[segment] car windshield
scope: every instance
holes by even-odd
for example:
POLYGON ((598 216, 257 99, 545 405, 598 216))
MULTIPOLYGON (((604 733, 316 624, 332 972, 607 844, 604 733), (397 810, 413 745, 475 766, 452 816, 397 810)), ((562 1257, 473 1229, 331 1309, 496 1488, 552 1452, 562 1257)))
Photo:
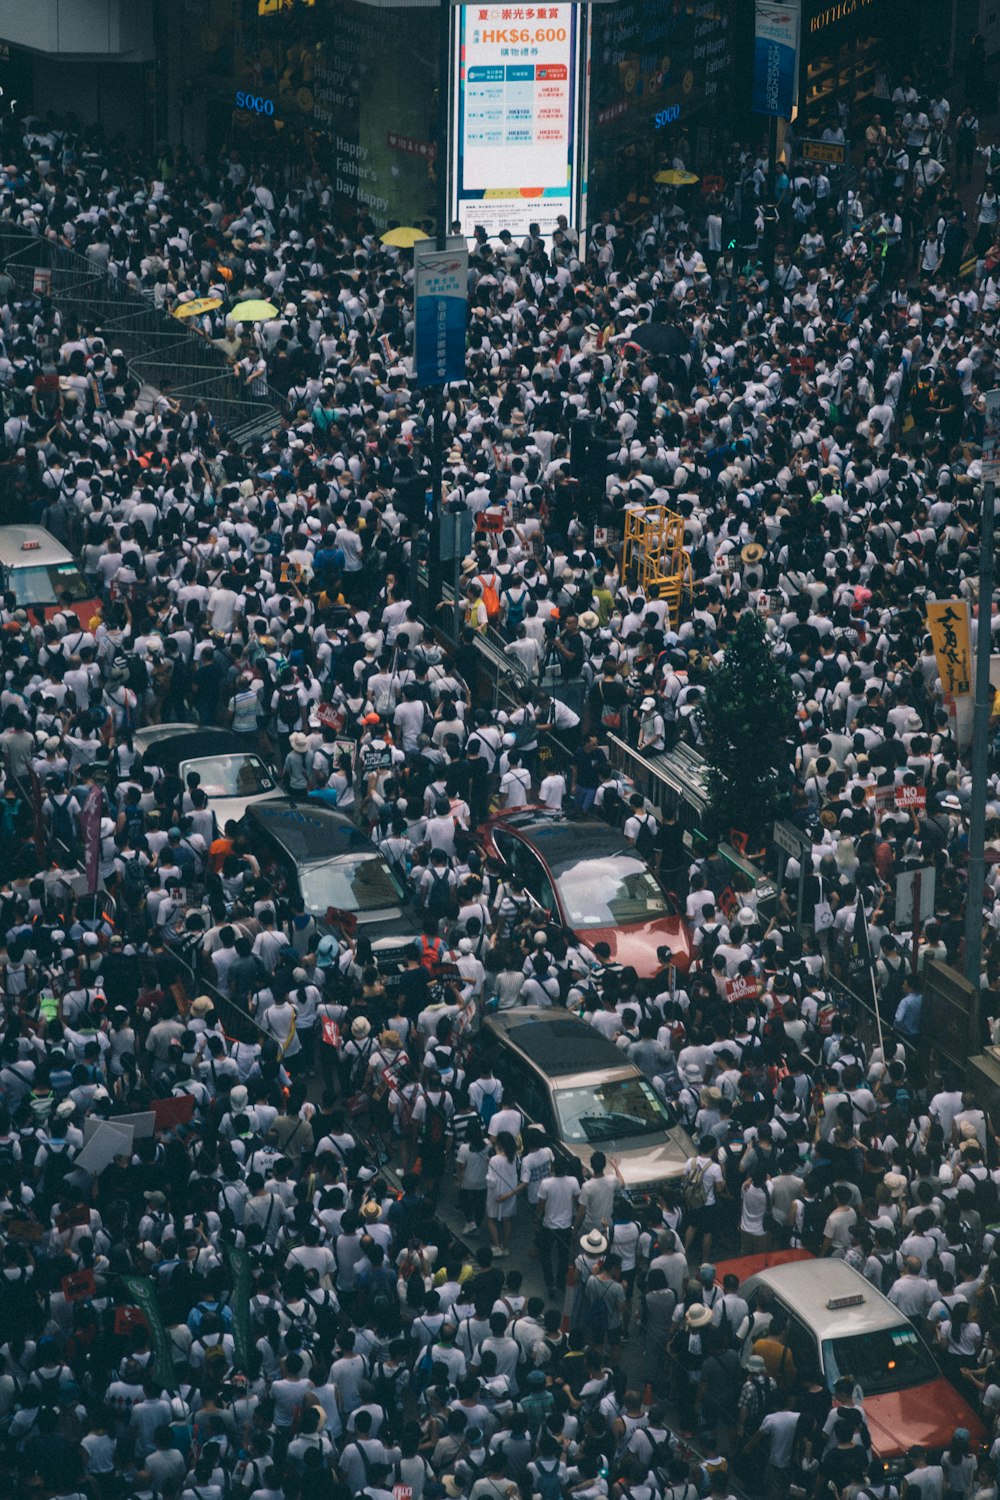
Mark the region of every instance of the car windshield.
POLYGON ((555 872, 556 882, 568 925, 575 930, 633 924, 668 915, 668 910, 662 892, 642 859, 636 855, 623 853, 598 859, 584 859, 564 866, 555 872))
POLYGON ((823 1348, 824 1367, 827 1386, 832 1390, 836 1380, 843 1376, 851 1376, 866 1397, 903 1389, 935 1379, 939 1372, 928 1350, 914 1329, 903 1325, 824 1341, 823 1348))
POLYGON ((64 564, 53 564, 9 569, 7 575, 7 585, 15 595, 18 606, 38 605, 45 606, 85 599, 90 592, 76 566, 72 562, 64 564))
POLYGON ((274 790, 275 782, 267 767, 255 754, 228 754, 190 760, 184 763, 181 769, 183 777, 193 770, 199 775, 201 788, 208 797, 239 797, 246 798, 274 790))
POLYGON ((376 854, 342 855, 326 863, 308 866, 300 870, 302 895, 306 910, 313 913, 324 914, 331 908, 346 912, 368 912, 398 907, 404 898, 385 860, 376 854))
POLYGON ((671 1119, 658 1097, 644 1079, 630 1078, 603 1082, 596 1078, 592 1086, 557 1088, 554 1092, 562 1139, 568 1143, 596 1143, 622 1137, 630 1137, 662 1132, 671 1125, 671 1119))

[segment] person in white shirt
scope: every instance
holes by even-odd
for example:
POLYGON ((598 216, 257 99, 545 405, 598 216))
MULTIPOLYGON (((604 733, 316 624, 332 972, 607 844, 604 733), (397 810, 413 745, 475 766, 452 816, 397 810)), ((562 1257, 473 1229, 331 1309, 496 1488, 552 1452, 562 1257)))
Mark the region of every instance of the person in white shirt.
POLYGON ((544 1179, 538 1187, 536 1214, 539 1226, 538 1247, 543 1273, 550 1296, 555 1296, 558 1287, 564 1284, 569 1261, 571 1234, 577 1202, 581 1189, 576 1177, 569 1173, 566 1158, 559 1158, 554 1162, 553 1175, 544 1179))
POLYGON ((504 800, 504 806, 508 809, 526 806, 531 785, 530 773, 521 765, 519 752, 512 749, 507 756, 508 768, 501 778, 499 791, 504 800))
POLYGON ((717 1214, 718 1195, 725 1195, 724 1175, 717 1161, 718 1141, 710 1136, 699 1139, 697 1154, 686 1161, 682 1183, 682 1194, 687 1195, 699 1191, 704 1202, 689 1214, 690 1219, 685 1234, 685 1250, 690 1251, 697 1238, 701 1237, 701 1253, 705 1261, 709 1259, 717 1214))
POLYGON ((552 771, 541 782, 539 790, 539 800, 544 807, 554 811, 561 811, 567 791, 567 785, 565 775, 558 771, 552 771))

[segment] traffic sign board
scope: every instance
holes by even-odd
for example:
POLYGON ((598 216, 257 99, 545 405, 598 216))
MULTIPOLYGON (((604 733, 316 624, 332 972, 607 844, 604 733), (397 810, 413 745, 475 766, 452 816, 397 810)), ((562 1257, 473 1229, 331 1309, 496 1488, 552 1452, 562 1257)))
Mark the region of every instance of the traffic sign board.
POLYGON ((837 166, 843 166, 846 161, 846 145, 842 143, 830 142, 813 139, 803 139, 800 143, 800 149, 803 160, 837 166))
POLYGON ((919 881, 919 906, 915 916, 922 922, 934 917, 936 898, 936 868, 931 866, 898 873, 896 881, 895 912, 897 927, 914 922, 914 895, 919 881))
POLYGON ((794 824, 782 819, 777 819, 774 824, 773 837, 775 844, 789 854, 798 857, 802 851, 810 846, 810 841, 794 824))

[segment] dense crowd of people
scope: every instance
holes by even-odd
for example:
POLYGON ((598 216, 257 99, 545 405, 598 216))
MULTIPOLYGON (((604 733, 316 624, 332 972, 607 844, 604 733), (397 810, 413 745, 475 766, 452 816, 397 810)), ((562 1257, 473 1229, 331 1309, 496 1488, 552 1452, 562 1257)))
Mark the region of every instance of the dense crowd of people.
MULTIPOLYGON (((994 154, 969 107, 956 113, 932 80, 905 77, 870 123, 852 188, 818 166, 778 171, 774 273, 764 235, 765 160, 737 147, 721 191, 667 193, 647 211, 471 244, 468 375, 444 392, 444 498, 476 518, 460 584, 458 640, 447 640, 452 600, 438 600, 427 494, 434 406, 412 381, 412 258, 383 244, 365 212, 350 222, 320 169, 292 178, 233 149, 214 159, 169 152, 154 166, 50 118, 4 136, 0 208, 5 224, 72 249, 168 313, 199 296, 219 303, 190 322, 225 351, 240 385, 281 402, 272 432, 241 449, 204 404, 141 388, 120 349, 43 290, 0 268, 4 437, 13 502, 77 555, 93 616, 54 589, 50 611, 4 596, 0 613, 2 968, 0 1231, 5 1316, 0 1351, 1 1494, 95 1500, 532 1500, 723 1500, 745 1487, 772 1495, 995 1499, 1000 1437, 1000 1284, 994 1252, 1000 1161, 995 1125, 956 1075, 928 1085, 920 1059, 922 973, 930 960, 958 958, 964 915, 969 760, 927 631, 927 601, 975 598, 984 395, 995 383, 1000 264, 994 154), (758 612, 798 703, 786 788, 810 851, 788 861, 774 912, 710 840, 691 851, 680 819, 611 762, 609 735, 648 761, 680 742, 705 746, 698 702, 743 613, 758 612), (827 1378, 777 1307, 749 1306, 712 1257, 773 1247, 846 1260, 914 1321, 987 1430, 884 1472, 865 1418, 863 1376, 827 1378), (272 764, 285 792, 344 810, 376 843, 408 897, 414 934, 400 973, 381 973, 369 938, 310 911, 244 826, 218 819, 209 790, 136 748, 137 731, 163 722, 227 728, 272 764), (573 1008, 636 1064, 694 1142, 684 1173, 648 1203, 623 1191, 615 1158, 595 1150, 583 1182, 509 1095, 477 1033, 485 1010, 573 1008), (531 804, 605 818, 660 876, 691 929, 693 963, 640 974, 580 939, 484 849, 479 830, 492 811, 531 804), (628 509, 662 505, 682 517, 694 584, 678 615, 623 573, 618 544, 628 509), (833 977, 847 972, 859 902, 868 922, 881 1043, 866 1049, 833 977), (894 916, 895 875, 928 864, 936 870, 936 913, 921 924, 914 964, 894 916), (94 1170, 74 1164, 119 1116, 132 1138, 94 1170), (509 666, 500 705, 482 690, 482 640, 509 666), (586 417, 600 462, 576 474, 569 427, 586 417), (274 317, 238 326, 227 310, 251 295, 272 300, 274 317)), ((1000 907, 991 863, 984 914, 984 990, 997 980, 1000 907)), ((995 778, 988 836, 1000 829, 995 778)))

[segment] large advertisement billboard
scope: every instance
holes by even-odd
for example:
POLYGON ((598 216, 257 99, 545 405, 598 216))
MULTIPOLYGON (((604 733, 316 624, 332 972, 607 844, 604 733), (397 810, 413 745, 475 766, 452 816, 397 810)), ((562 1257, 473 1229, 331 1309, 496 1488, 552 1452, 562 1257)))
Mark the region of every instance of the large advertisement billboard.
POLYGON ((525 235, 531 222, 537 222, 543 234, 551 234, 561 213, 573 222, 577 203, 580 147, 577 7, 564 1, 554 5, 467 4, 457 7, 453 113, 452 215, 466 236, 481 225, 492 238, 506 228, 516 237, 525 235))

